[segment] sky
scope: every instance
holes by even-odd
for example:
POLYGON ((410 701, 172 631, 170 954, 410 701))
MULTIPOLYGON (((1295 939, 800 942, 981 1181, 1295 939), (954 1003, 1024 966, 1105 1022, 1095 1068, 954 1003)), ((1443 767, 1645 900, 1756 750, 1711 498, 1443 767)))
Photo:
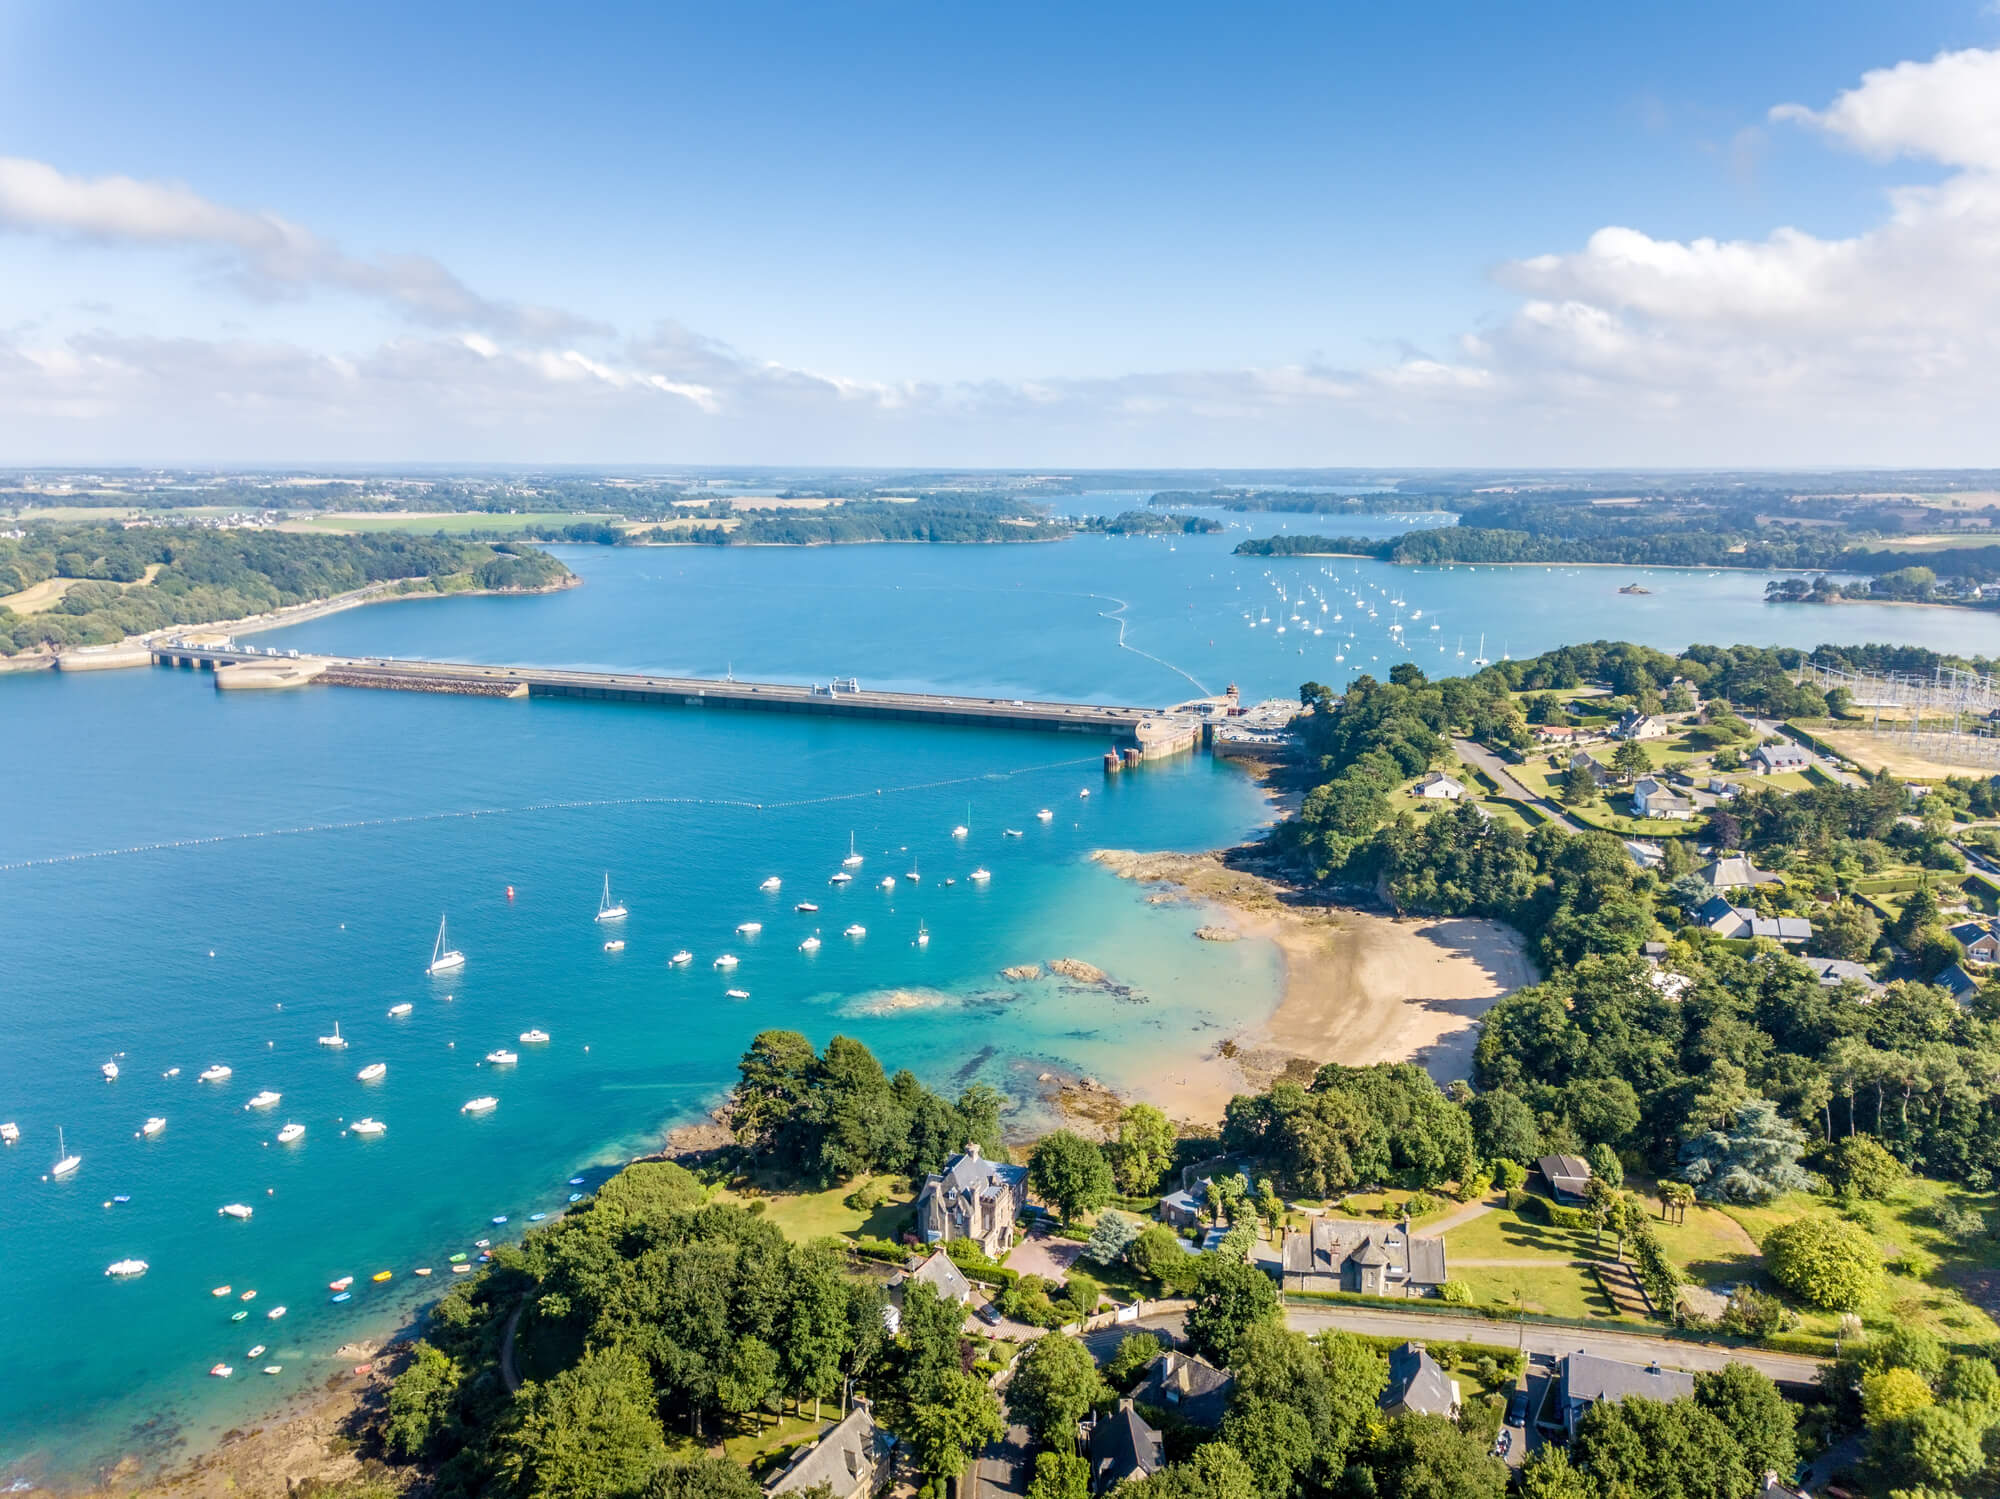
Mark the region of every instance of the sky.
POLYGON ((0 0, 0 464, 827 464, 1081 468, 1131 466, 2000 466, 2000 0, 1351 4, 843 4, 299 5, 0 0))

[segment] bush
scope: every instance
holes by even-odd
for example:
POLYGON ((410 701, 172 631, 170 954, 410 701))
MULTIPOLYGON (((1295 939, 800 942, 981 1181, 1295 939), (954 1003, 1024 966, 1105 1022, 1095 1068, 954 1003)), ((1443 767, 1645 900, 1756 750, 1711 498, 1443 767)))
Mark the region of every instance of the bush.
POLYGON ((1781 1286, 1813 1306, 1830 1309, 1850 1309, 1863 1303, 1879 1283, 1882 1263, 1874 1241, 1865 1230, 1826 1213, 1815 1213, 1780 1227, 1768 1235, 1762 1248, 1771 1273, 1781 1286))
POLYGON ((1511 1211, 1522 1214, 1532 1199, 1530 1194, 1523 1188, 1517 1186, 1508 1188, 1505 1193, 1505 1206, 1511 1211))
POLYGON ((1786 1319, 1786 1309, 1778 1298, 1748 1285, 1738 1285, 1731 1294, 1718 1323, 1724 1331, 1741 1336, 1763 1338, 1783 1329, 1786 1319))
POLYGON ((1456 1280, 1446 1280, 1439 1285, 1439 1298, 1450 1305, 1470 1305, 1474 1299, 1471 1289, 1466 1283, 1456 1280))
POLYGON ((872 1177, 863 1180, 852 1189, 843 1200, 845 1206, 851 1210, 865 1212, 871 1211, 887 1200, 887 1189, 876 1179, 872 1177))
POLYGON ((1532 1194, 1526 1194, 1526 1199, 1519 1210, 1524 1218, 1546 1224, 1554 1224, 1554 1206, 1547 1198, 1532 1194))
POLYGON ((1440 1201, 1430 1193, 1419 1191, 1411 1196, 1405 1206, 1405 1213, 1409 1219, 1414 1220, 1431 1214, 1437 1211, 1441 1205, 1440 1201))
POLYGON ((1493 1178, 1498 1185, 1510 1192, 1524 1187, 1527 1177, 1527 1168, 1517 1160, 1502 1158, 1492 1163, 1493 1178))
POLYGON ((1556 1228, 1574 1231, 1588 1231, 1594 1226, 1587 1210, 1550 1204, 1548 1210, 1550 1223, 1556 1228))

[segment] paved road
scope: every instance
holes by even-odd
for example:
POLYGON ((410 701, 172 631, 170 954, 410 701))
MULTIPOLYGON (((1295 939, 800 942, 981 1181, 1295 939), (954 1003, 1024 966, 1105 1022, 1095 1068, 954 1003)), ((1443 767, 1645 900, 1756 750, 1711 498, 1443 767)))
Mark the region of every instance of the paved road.
POLYGON ((1392 1311, 1384 1309, 1291 1303, 1285 1307, 1288 1326, 1310 1333, 1334 1328, 1383 1336, 1464 1341, 1501 1345, 1512 1342, 1532 1353, 1559 1355, 1582 1350, 1605 1357, 1649 1361, 1690 1371, 1713 1370, 1732 1362, 1743 1362, 1778 1380, 1804 1384, 1815 1380, 1820 1362, 1804 1356, 1670 1339, 1608 1328, 1591 1330, 1392 1311))
POLYGON ((1025 1495, 1033 1472, 1033 1445, 1027 1427, 1011 1424, 1004 1438, 986 1449, 972 1462, 966 1487, 967 1499, 997 1499, 1001 1496, 1025 1495))
POLYGON ((1461 760, 1483 772, 1493 780, 1502 795, 1518 800, 1535 808, 1559 824, 1575 832, 1587 831, 1586 827, 1572 818, 1569 814, 1550 798, 1532 792, 1512 775, 1505 762, 1491 751, 1469 739, 1454 738, 1452 743, 1461 760))

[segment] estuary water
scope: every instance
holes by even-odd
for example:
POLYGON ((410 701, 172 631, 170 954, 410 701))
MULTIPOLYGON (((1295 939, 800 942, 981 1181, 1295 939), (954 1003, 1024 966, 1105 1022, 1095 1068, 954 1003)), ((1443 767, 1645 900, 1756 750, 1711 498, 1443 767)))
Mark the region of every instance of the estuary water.
MULTIPOLYGON (((1196 919, 1098 871, 1093 847, 1204 848, 1240 839, 1267 818, 1264 801, 1237 771, 1192 757, 1107 781, 1095 738, 593 705, 344 691, 216 694, 202 675, 149 671, 0 677, 11 777, 0 815, 0 1120, 19 1123, 21 1143, 0 1151, 1 1480, 73 1481, 122 1456, 166 1459, 323 1382, 343 1341, 401 1326, 449 1277, 449 1257, 513 1235, 719 1099, 758 1028, 850 1033, 942 1089, 986 1079, 1033 1113, 1045 1073, 1130 1082, 1270 1012, 1282 974, 1268 947, 1190 941, 1196 919), (1064 955, 1095 963, 1133 994, 1003 982, 999 968, 1064 955), (441 982, 423 972, 442 915, 468 964, 441 982), (612 933, 593 920, 605 874, 631 913, 612 933), (865 861, 845 888, 828 885, 851 838, 865 861), (82 1167, 56 1182, 57 1130, 82 1167), (152 1267, 129 1282, 102 1273, 128 1256, 152 1267), (345 1132, 364 1115, 388 1126, 374 1139, 345 1132), (307 1127, 296 1145, 271 1143, 287 1121, 307 1127)), ((2000 652, 2000 620, 1938 609, 1766 607, 1760 577, 1660 570, 1394 569, 1369 563, 1231 558, 1228 547, 1271 518, 1220 536, 991 547, 563 550, 585 585, 554 596, 419 601, 350 611, 264 637, 303 650, 634 669, 1155 704, 1235 682, 1253 698, 1414 659, 1453 670, 1478 651, 1524 655, 1573 639, 1790 642, 1888 640, 2000 652), (1274 633, 1294 613, 1345 617, 1274 633)))

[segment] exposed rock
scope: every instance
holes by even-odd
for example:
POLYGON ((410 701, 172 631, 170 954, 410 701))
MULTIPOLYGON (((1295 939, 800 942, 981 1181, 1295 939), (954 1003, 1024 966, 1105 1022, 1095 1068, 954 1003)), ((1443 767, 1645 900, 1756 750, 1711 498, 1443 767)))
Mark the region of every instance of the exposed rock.
POLYGON ((1099 985, 1106 984, 1108 977, 1105 972, 1086 962, 1071 958, 1056 958, 1048 964, 1049 970, 1053 973, 1080 983, 1099 985))
POLYGON ((1032 963, 1006 967, 1001 972, 1001 976, 1006 979, 1019 982, 1036 980, 1042 977, 1041 965, 1032 963))
POLYGON ((1212 926, 1199 927, 1194 934, 1198 939, 1213 942, 1232 942, 1240 940, 1240 933, 1231 928, 1212 926))

